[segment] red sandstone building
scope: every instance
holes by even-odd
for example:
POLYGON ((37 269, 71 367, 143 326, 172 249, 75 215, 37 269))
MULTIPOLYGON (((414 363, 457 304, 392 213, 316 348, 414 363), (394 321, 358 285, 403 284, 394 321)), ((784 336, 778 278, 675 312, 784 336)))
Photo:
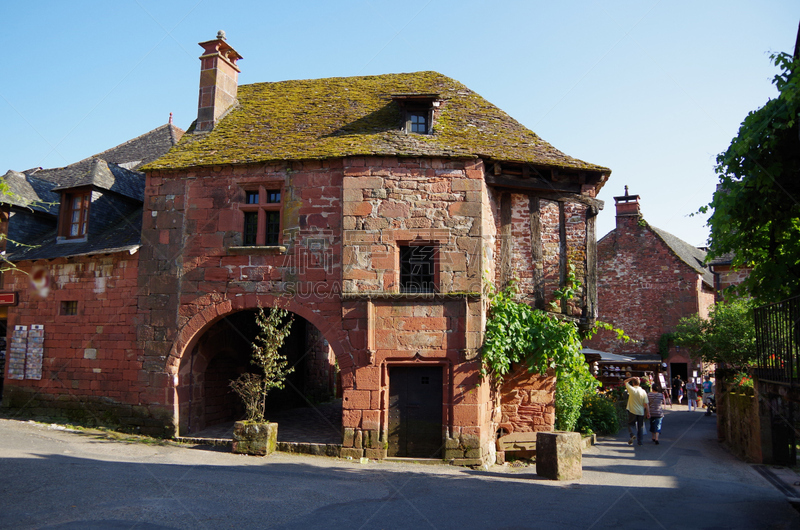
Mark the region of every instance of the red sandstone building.
MULTIPOLYGON (((553 379, 520 373, 496 393, 479 375, 479 353, 487 313, 486 282, 499 287, 517 277, 524 299, 544 310, 572 264, 585 287, 560 311, 586 326, 596 317, 594 218, 603 204, 594 198, 611 171, 567 156, 460 83, 434 72, 237 85, 239 55, 221 36, 202 45, 198 120, 167 155, 146 164, 140 239, 136 251, 73 255, 49 261, 18 255, 20 268, 42 270, 52 287, 44 299, 28 288, 29 278, 12 272, 4 287, 19 294, 20 305, 9 309, 9 325, 44 325, 42 379, 7 379, 3 406, 54 409, 104 417, 157 434, 189 434, 235 419, 240 412, 227 383, 248 368, 254 309, 282 306, 294 314, 294 330, 285 352, 297 369, 285 392, 269 398, 278 406, 342 395, 342 456, 435 456, 463 465, 493 461, 496 433, 553 430, 553 379)), ((61 214, 58 230, 65 230, 71 215, 61 214)), ((85 215, 94 216, 94 201, 85 215)))
POLYGON ((686 351, 675 347, 668 338, 667 334, 674 331, 680 318, 699 313, 704 319, 715 300, 714 276, 705 265, 705 252, 646 222, 640 212, 639 195, 628 195, 627 186, 625 196, 615 197, 616 215, 616 228, 598 241, 598 281, 599 319, 624 330, 632 340, 627 343, 620 342, 612 332, 601 332, 590 341, 583 342, 585 347, 633 358, 631 361, 601 363, 597 377, 607 386, 619 385, 629 367, 634 375, 642 375, 643 371, 660 372, 666 363, 665 379, 669 380, 679 374, 684 382, 696 372, 698 377, 702 375, 703 368, 699 361, 691 360, 686 351))

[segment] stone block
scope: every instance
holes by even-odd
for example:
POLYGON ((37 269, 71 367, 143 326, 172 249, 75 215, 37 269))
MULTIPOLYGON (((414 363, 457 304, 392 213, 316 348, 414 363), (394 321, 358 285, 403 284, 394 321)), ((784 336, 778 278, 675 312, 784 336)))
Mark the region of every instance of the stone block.
POLYGON ((364 456, 364 449, 359 449, 348 447, 342 447, 340 453, 340 458, 347 458, 349 457, 353 459, 359 459, 364 456))
POLYGON ((387 458, 387 449, 383 448, 367 448, 365 451, 366 458, 373 459, 381 460, 387 458))
POLYGON ((355 429, 351 428, 345 428, 344 430, 343 441, 342 445, 346 448, 350 448, 354 446, 355 438, 355 429))
POLYGON ((538 432, 536 439, 536 473, 544 477, 555 480, 576 480, 582 478, 582 441, 580 433, 574 432, 538 432))
POLYGON ((478 466, 483 464, 483 461, 479 458, 455 458, 450 461, 451 465, 462 466, 478 466))
POLYGON ((253 422, 242 421, 234 423, 233 442, 232 450, 235 454, 246 454, 264 456, 268 455, 275 451, 277 442, 277 435, 278 423, 259 423, 253 422))

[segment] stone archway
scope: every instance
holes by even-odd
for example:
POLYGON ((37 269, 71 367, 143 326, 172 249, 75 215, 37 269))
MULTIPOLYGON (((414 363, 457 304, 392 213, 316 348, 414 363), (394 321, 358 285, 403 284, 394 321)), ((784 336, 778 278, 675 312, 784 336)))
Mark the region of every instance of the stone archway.
MULTIPOLYGON (((249 308, 238 308, 229 303, 211 306, 194 316, 180 331, 167 367, 176 382, 174 396, 174 415, 181 435, 193 434, 215 424, 240 420, 243 412, 236 397, 229 391, 228 382, 242 373, 250 370, 250 343, 255 336, 255 308, 272 306, 277 300, 262 298, 249 308), (205 326, 197 327, 197 321, 206 321, 205 326)), ((278 298, 283 307, 294 315, 293 329, 284 351, 296 371, 287 379, 287 388, 282 391, 273 391, 268 398, 268 409, 273 411, 325 400, 338 390, 334 364, 353 364, 350 356, 345 354, 339 341, 331 341, 328 337, 340 338, 330 318, 326 320, 327 334, 301 313, 305 313, 319 321, 315 314, 278 298)))

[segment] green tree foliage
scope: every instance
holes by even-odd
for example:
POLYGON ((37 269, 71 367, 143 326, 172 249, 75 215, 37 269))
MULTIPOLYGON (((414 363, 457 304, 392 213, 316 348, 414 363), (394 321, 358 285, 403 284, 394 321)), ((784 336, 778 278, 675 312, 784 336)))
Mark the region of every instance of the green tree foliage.
POLYGON ((784 53, 771 56, 774 64, 782 70, 773 79, 780 96, 769 101, 761 108, 748 114, 728 149, 717 157, 716 171, 719 175, 719 186, 710 204, 700 209, 702 213, 713 212, 707 224, 711 227, 709 260, 733 252, 733 266, 753 268, 751 274, 737 289, 738 294, 747 293, 761 303, 775 302, 800 293, 800 137, 797 117, 800 103, 800 60, 784 53))
POLYGON ((253 352, 251 361, 258 369, 258 373, 246 373, 230 383, 231 388, 239 395, 245 405, 247 421, 265 422, 265 401, 268 393, 272 388, 283 389, 286 376, 293 372, 294 368, 288 366, 288 362, 285 356, 279 354, 279 350, 290 333, 293 320, 284 309, 273 308, 267 311, 260 306, 255 318, 259 331, 252 345, 253 352))
POLYGON ((482 353, 482 375, 492 375, 497 385, 501 384, 504 376, 510 372, 515 363, 525 364, 530 372, 546 375, 549 369, 553 369, 556 376, 555 408, 557 428, 561 430, 573 430, 578 419, 584 395, 597 387, 597 381, 591 374, 581 350, 581 338, 577 325, 573 322, 561 319, 544 311, 534 309, 524 303, 516 301, 516 289, 513 282, 507 289, 492 294, 482 353))
POLYGON ((697 314, 682 318, 679 322, 673 337, 676 344, 687 348, 706 362, 723 363, 734 369, 742 370, 754 361, 756 356, 755 330, 753 312, 754 303, 751 299, 739 298, 717 304, 710 310, 708 319, 703 319, 697 314))

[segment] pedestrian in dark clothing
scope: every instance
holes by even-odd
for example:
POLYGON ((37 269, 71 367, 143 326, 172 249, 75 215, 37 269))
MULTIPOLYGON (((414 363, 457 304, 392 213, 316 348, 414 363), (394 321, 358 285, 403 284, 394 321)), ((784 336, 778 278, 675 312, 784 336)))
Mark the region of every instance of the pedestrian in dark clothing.
POLYGON ((663 390, 659 383, 654 383, 651 391, 648 391, 648 395, 650 419, 650 430, 653 442, 657 445, 659 445, 659 436, 661 431, 664 414, 663 411, 664 397, 663 390))

